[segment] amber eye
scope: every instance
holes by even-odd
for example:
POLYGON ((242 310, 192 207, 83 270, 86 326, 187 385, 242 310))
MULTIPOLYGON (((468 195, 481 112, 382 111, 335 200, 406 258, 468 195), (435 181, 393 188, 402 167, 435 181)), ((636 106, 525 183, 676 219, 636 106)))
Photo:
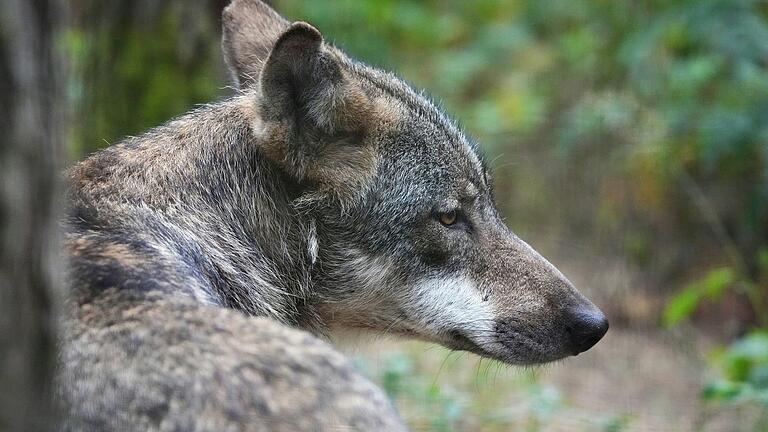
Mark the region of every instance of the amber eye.
POLYGON ((458 218, 456 210, 452 210, 444 213, 440 213, 438 217, 441 224, 445 226, 449 226, 453 225, 457 222, 458 218))

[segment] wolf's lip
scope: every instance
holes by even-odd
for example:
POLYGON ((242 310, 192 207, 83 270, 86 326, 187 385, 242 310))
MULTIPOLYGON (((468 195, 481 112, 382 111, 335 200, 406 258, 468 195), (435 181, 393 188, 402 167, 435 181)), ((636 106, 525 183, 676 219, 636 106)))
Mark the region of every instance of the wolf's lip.
POLYGON ((449 337, 449 341, 446 345, 455 350, 466 351, 472 352, 479 355, 487 357, 493 357, 491 353, 490 353, 475 342, 462 331, 460 330, 451 330, 446 333, 449 337))

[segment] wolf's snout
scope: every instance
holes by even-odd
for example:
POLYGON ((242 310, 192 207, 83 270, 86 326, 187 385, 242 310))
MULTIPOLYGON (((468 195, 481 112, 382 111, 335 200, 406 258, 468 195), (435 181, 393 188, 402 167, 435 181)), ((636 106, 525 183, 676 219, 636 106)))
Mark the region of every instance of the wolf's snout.
POLYGON ((597 343, 606 333, 609 327, 608 321, 604 314, 594 306, 590 307, 581 306, 570 311, 569 324, 568 328, 571 339, 571 344, 574 355, 587 351, 597 343))

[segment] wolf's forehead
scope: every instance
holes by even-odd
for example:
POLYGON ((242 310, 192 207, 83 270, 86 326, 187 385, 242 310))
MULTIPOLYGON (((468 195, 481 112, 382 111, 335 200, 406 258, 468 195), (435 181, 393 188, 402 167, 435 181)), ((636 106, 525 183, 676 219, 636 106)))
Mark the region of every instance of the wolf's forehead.
POLYGON ((485 161, 477 146, 469 140, 453 119, 448 116, 425 94, 416 91, 404 81, 393 74, 361 64, 356 63, 351 66, 364 85, 381 93, 394 104, 399 105, 404 116, 404 121, 413 122, 425 122, 432 128, 436 129, 441 137, 440 143, 429 143, 433 145, 447 146, 452 155, 445 155, 453 159, 461 160, 466 176, 477 182, 479 187, 483 188, 487 187, 487 177, 485 161))

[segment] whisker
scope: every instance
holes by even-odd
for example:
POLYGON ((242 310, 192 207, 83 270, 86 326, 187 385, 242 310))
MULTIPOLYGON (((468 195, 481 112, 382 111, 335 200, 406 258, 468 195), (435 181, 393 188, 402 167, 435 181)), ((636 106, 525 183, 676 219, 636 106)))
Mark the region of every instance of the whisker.
POLYGON ((440 367, 439 367, 435 376, 432 383, 431 387, 435 387, 437 383, 440 374, 443 368, 450 357, 451 355, 455 353, 455 351, 450 351, 445 357, 441 363, 440 367))

